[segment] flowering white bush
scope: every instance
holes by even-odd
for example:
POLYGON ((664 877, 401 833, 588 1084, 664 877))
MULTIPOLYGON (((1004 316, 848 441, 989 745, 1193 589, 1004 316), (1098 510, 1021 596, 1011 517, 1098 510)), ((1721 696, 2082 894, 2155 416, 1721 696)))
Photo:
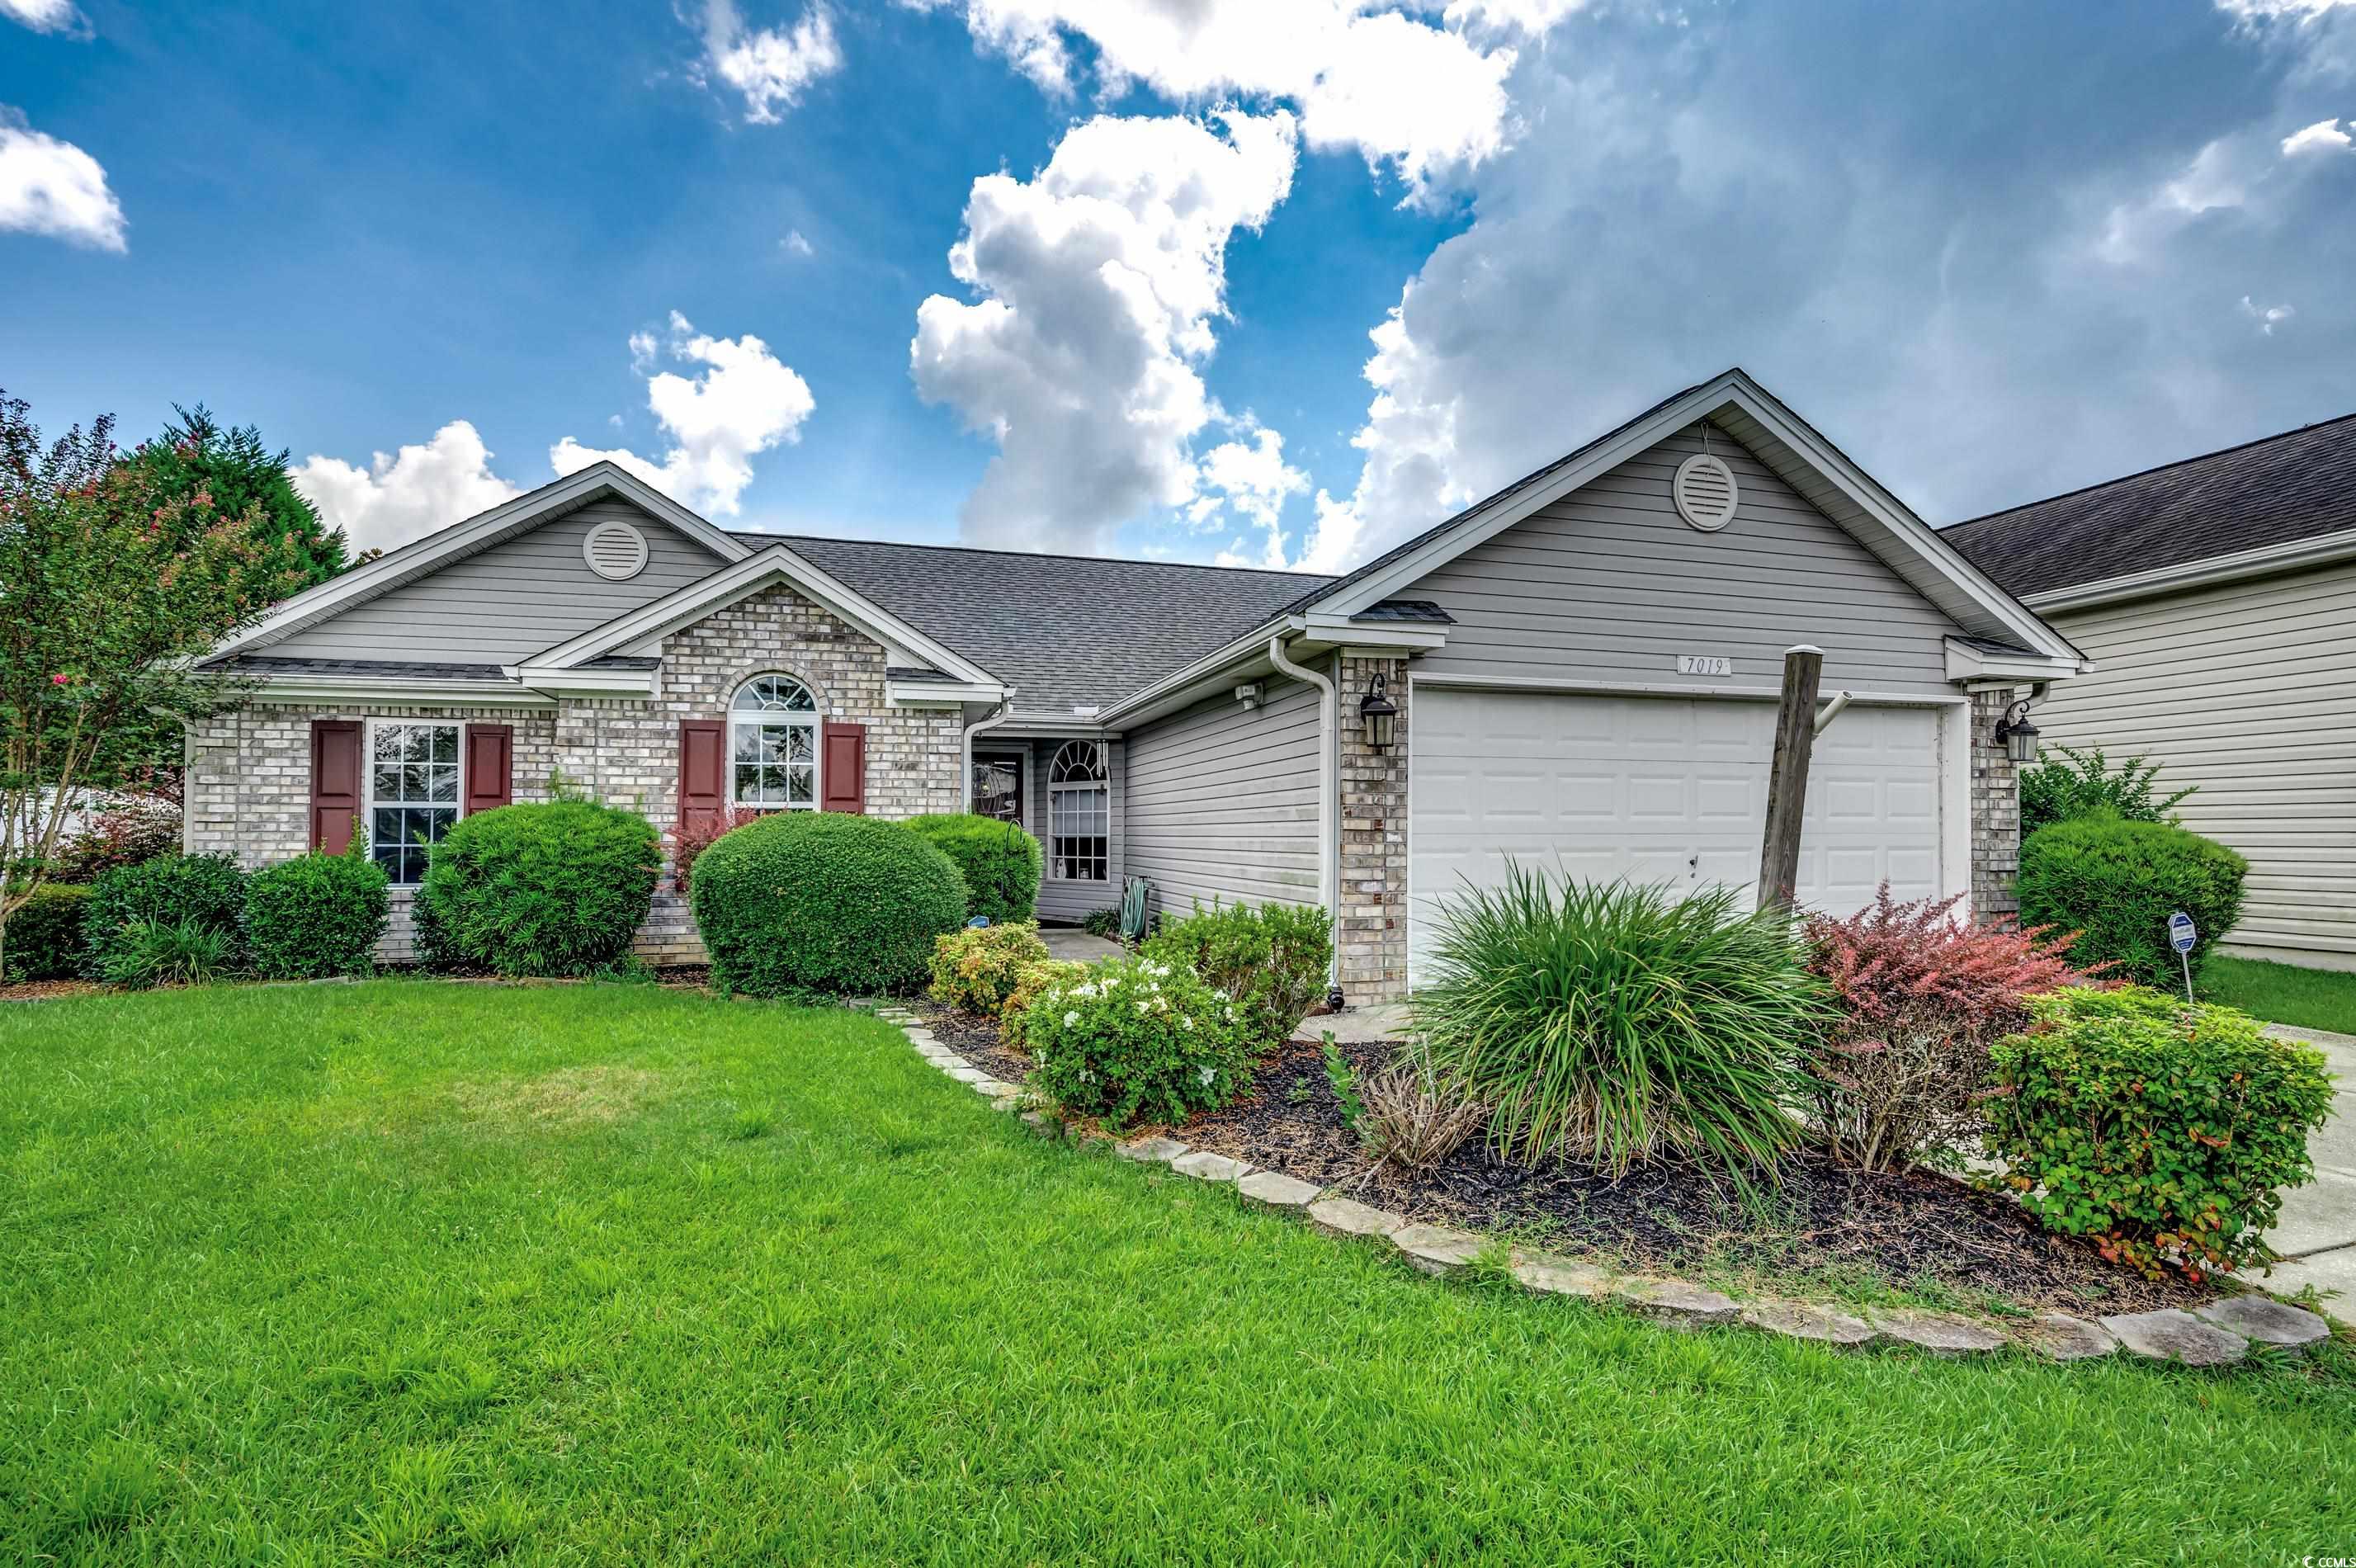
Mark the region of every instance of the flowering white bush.
POLYGON ((1176 1122, 1196 1111, 1223 1105, 1248 1088, 1251 1058, 1236 1004, 1184 966, 1141 959, 1110 961, 1039 993, 1023 1017, 1022 1035, 1035 1065, 1029 1082, 1066 1113, 1098 1117, 1118 1126, 1142 1118, 1176 1122))

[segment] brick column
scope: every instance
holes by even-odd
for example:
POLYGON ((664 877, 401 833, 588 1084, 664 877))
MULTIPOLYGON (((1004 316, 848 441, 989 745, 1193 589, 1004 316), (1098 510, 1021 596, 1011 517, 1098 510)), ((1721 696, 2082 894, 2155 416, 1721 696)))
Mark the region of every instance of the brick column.
POLYGON ((1338 972, 1344 993, 1352 1004, 1396 1001, 1406 994, 1408 748, 1410 719, 1405 659, 1343 654, 1337 661, 1340 790, 1339 905, 1337 916, 1338 972), (1386 754, 1376 755, 1365 741, 1357 707, 1376 673, 1387 679, 1389 698, 1398 708, 1394 744, 1386 754))
POLYGON ((1976 919, 2017 914, 2019 906, 2013 885, 2019 869, 2019 770, 1994 733, 2018 694, 2012 688, 1972 692, 1970 698, 1971 909, 1976 919))

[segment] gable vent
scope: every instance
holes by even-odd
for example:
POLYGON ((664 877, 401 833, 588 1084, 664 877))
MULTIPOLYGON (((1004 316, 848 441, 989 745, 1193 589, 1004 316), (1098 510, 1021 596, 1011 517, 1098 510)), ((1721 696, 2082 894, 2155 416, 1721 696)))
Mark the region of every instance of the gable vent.
POLYGON ((614 581, 630 580, 643 571, 648 560, 648 547, 642 532, 629 523, 608 520, 594 526, 584 539, 584 553, 589 567, 600 576, 614 581))
POLYGON ((1684 460, 1676 472, 1671 489, 1678 514, 1691 526, 1708 532, 1722 529, 1734 516, 1739 496, 1737 478, 1728 463, 1714 455, 1699 454, 1684 460))

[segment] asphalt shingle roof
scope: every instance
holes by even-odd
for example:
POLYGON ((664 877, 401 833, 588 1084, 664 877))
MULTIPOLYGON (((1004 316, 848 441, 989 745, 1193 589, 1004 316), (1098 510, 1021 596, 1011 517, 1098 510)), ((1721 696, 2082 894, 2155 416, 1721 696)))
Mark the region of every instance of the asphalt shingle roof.
POLYGON ((2029 595, 2356 528, 2356 414, 2351 414, 1952 525, 1941 536, 2010 593, 2029 595))
POLYGON ((477 680, 504 682, 508 680, 499 664, 369 660, 343 658, 273 656, 239 653, 207 661, 203 668, 254 674, 303 674, 410 679, 477 680))
POLYGON ((1332 580, 1302 574, 749 532, 735 536, 755 546, 779 542, 888 611, 1018 688, 1015 708, 1023 714, 1066 714, 1076 708, 1108 705, 1272 618, 1290 603, 1332 580))

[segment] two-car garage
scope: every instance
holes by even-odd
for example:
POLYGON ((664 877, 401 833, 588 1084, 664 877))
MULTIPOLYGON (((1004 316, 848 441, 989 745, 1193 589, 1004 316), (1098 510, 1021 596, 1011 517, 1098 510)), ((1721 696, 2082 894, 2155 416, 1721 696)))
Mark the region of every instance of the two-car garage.
MULTIPOLYGON (((1471 886, 1498 886, 1509 858, 1590 881, 1622 878, 1693 888, 1718 884, 1748 889, 1757 877, 1775 723, 1773 702, 1729 696, 1635 695, 1462 687, 1417 681, 1411 705, 1408 843, 1409 982, 1419 984, 1440 898, 1471 886)), ((1852 703, 1816 736, 1808 788, 1798 894, 1803 906, 1847 913, 1869 902, 1884 879, 1902 899, 1959 890, 1961 847, 1950 840, 1945 817, 1965 811, 1959 704, 1852 703)))

